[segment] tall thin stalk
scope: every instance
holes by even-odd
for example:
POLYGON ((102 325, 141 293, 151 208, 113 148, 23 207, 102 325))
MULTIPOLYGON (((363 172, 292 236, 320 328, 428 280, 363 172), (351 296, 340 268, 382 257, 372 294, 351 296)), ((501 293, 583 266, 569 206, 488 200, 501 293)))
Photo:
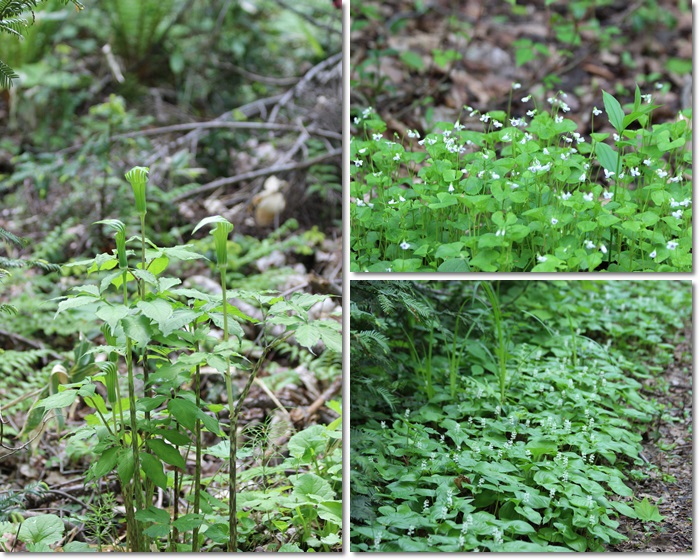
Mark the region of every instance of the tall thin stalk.
MULTIPOLYGON (((225 369, 224 376, 225 380, 230 421, 229 440, 230 445, 229 460, 229 482, 231 497, 231 504, 229 510, 229 524, 230 530, 228 548, 229 553, 237 551, 237 522, 235 497, 236 489, 236 448, 237 426, 234 410, 233 386, 230 359, 230 354, 227 350, 225 357, 225 369)), ((211 233, 214 235, 217 265, 219 271, 222 290, 223 329, 223 342, 229 341, 228 317, 228 307, 226 273, 228 260, 227 242, 229 233, 233 230, 233 225, 227 220, 219 216, 214 216, 203 220, 194 228, 193 233, 206 224, 216 224, 211 233)))
POLYGON ((502 315, 500 305, 497 296, 489 282, 483 282, 482 285, 491 305, 495 325, 497 345, 496 352, 498 359, 498 371, 500 390, 500 402, 504 405, 505 397, 505 390, 507 374, 507 347, 503 325, 502 315))
MULTIPOLYGON (((193 504, 193 514, 197 516, 200 512, 200 495, 201 473, 202 442, 201 439, 201 422, 199 418, 196 418, 194 427, 195 447, 194 497, 193 504)), ((201 404, 201 371, 199 363, 195 368, 195 393, 196 405, 199 410, 201 404)), ((192 538, 192 552, 199 552, 199 545, 198 541, 199 527, 197 526, 193 529, 192 538)), ((195 340, 193 349, 195 353, 199 351, 199 343, 195 340)), ((196 332, 196 322, 193 322, 192 327, 193 332, 196 332)))

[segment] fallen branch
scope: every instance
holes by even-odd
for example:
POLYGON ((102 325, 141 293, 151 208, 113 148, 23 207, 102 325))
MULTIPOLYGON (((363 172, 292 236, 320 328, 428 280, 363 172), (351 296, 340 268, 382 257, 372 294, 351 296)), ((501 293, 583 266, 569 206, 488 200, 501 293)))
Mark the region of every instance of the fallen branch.
POLYGON ((322 162, 338 157, 342 155, 342 149, 338 148, 327 153, 304 161, 274 166, 229 177, 218 179, 205 184, 195 189, 182 194, 174 198, 172 202, 178 202, 196 196, 208 193, 220 187, 233 185, 234 184, 259 177, 307 168, 322 162))

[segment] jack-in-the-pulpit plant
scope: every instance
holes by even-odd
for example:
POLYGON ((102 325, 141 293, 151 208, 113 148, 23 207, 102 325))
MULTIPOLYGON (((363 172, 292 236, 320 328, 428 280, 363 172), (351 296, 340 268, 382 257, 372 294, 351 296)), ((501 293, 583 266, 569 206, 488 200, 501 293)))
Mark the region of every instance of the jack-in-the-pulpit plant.
MULTIPOLYGON (((521 102, 532 107, 519 117, 501 110, 481 114, 470 106, 456 123, 437 123, 438 130, 423 137, 411 130, 406 138, 385 139, 386 123, 369 107, 353 118, 357 132, 350 145, 351 173, 351 270, 372 272, 557 271, 691 271, 692 261, 692 194, 690 109, 683 111, 677 121, 652 124, 651 94, 642 95, 638 87, 626 113, 615 97, 603 91, 603 105, 614 134, 591 131, 588 138, 577 131, 577 122, 565 116, 570 110, 563 92, 549 98, 549 111, 535 105, 532 95, 523 96, 521 102)), ((593 106, 593 116, 603 112, 593 106)))
MULTIPOLYGON (((133 190, 141 232, 130 238, 122 220, 106 219, 95 224, 114 231, 116 250, 69 266, 87 268, 88 274, 100 274, 99 281, 78 286, 59 302, 57 315, 77 310, 88 311, 99 327, 101 340, 86 352, 96 356, 95 367, 75 382, 62 385, 59 390, 36 405, 45 411, 61 410, 80 398, 94 410, 68 440, 90 441, 97 458, 87 473, 88 482, 115 475, 120 480, 126 520, 126 550, 137 552, 227 550, 233 552, 247 546, 258 522, 273 530, 272 520, 236 506, 239 493, 247 505, 267 494, 262 491, 238 488, 238 420, 249 390, 270 352, 295 338, 295 344, 310 351, 341 352, 339 321, 309 318, 309 309, 328 296, 294 293, 286 297, 275 292, 229 291, 227 283, 228 237, 234 225, 219 216, 203 219, 193 231, 211 224, 222 293, 213 295, 183 285, 179 278, 166 275, 170 264, 206 258, 189 245, 159 247, 148 239, 145 220, 148 168, 136 167, 125 175, 133 190), (226 406, 201 394, 201 371, 204 366, 225 378, 226 406), (202 454, 226 458, 229 478, 202 473, 202 454), (231 296, 254 304, 262 313, 262 321, 248 315, 230 303, 231 296), (254 344, 246 340, 243 325, 259 328, 259 339, 254 344), (246 375, 240 392, 235 381, 240 371, 246 375), (228 408, 228 424, 219 420, 218 413, 228 408), (204 441, 220 440, 204 449, 204 441)), ((323 550, 338 544, 340 525, 339 499, 340 479, 336 469, 340 464, 338 427, 311 426, 315 435, 311 441, 305 429, 292 437, 297 450, 276 469, 267 469, 287 482, 267 496, 264 509, 275 507, 277 525, 304 524, 296 542, 285 539, 279 550, 323 550), (316 506, 314 516, 307 509, 311 502, 316 506)))

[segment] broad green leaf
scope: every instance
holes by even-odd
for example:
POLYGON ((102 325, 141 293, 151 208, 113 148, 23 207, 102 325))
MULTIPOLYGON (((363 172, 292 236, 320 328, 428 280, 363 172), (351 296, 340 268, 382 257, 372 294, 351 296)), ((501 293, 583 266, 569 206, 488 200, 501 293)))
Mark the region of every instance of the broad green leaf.
POLYGON ((152 333, 149 319, 143 315, 125 317, 122 321, 122 325, 127 336, 140 347, 146 347, 151 340, 152 333))
POLYGON ((54 320, 58 314, 69 309, 73 309, 85 306, 99 301, 99 298, 92 296, 80 296, 72 298, 66 299, 60 302, 58 306, 56 314, 54 320))
POLYGON ((619 134, 624 130, 624 112, 619 102, 611 95, 604 91, 602 92, 604 105, 610 122, 619 134))
POLYGON ((159 327, 171 317, 173 312, 172 306, 167 302, 162 299, 156 299, 152 301, 139 301, 136 306, 141 310, 144 315, 157 323, 159 327))
POLYGON ((638 518, 639 519, 645 522, 660 522, 666 518, 660 515, 658 507, 650 503, 646 497, 641 501, 635 501, 634 508, 638 518))
POLYGON ((320 338, 320 331, 312 324, 306 324, 301 326, 294 331, 294 335, 297 341, 301 346, 310 349, 314 347, 320 338))
POLYGON ((312 461, 325 447, 327 442, 327 438, 324 433, 326 429, 321 425, 315 424, 291 437, 288 443, 288 448, 291 456, 304 461, 312 461))
POLYGON ((124 450, 120 447, 112 447, 102 452, 97 462, 92 465, 88 471, 87 480, 99 479, 109 473, 116 466, 120 452, 124 450))
POLYGON ((295 478, 293 482, 294 489, 292 493, 292 498, 296 499, 297 502, 317 504, 335 499, 335 494, 331 486, 327 481, 315 474, 311 473, 306 473, 295 478))
POLYGON ((453 258, 447 260, 440 264, 437 270, 439 272, 467 272, 471 269, 469 269, 468 261, 464 258, 453 258))
POLYGON ((57 393, 39 401, 37 405, 42 407, 46 410, 48 410, 67 407, 73 403, 78 393, 76 388, 57 393))
POLYGON ((180 398, 170 399, 168 404, 168 408, 175 419, 181 424, 194 433, 198 409, 195 404, 188 400, 180 398))
POLYGON ((633 490, 626 486, 619 478, 611 476, 607 481, 608 484, 612 491, 621 496, 628 497, 633 496, 634 494, 633 490))
POLYGON ((186 467, 185 462, 180 453, 176 448, 162 440, 158 439, 147 439, 146 444, 154 453, 158 457, 166 463, 184 470, 186 467))
POLYGON ((621 514, 626 516, 632 519, 636 519, 638 516, 634 509, 625 503, 614 500, 610 500, 609 503, 614 508, 621 514))
POLYGON ((18 533, 18 539, 28 544, 40 544, 47 545, 54 544, 61 540, 65 531, 63 522, 57 515, 51 514, 44 514, 35 517, 31 517, 27 519, 22 523, 18 533))
POLYGON ((112 305, 110 304, 104 304, 96 311, 95 316, 102 320, 110 327, 110 331, 114 334, 119 322, 129 314, 129 308, 121 304, 112 305))
POLYGON ((612 148, 608 145, 603 143, 597 143, 595 147, 596 154, 602 166, 610 172, 618 173, 619 154, 612 148))
POLYGON ((134 473, 135 463, 133 449, 129 448, 119 456, 119 460, 117 464, 117 473, 122 484, 126 484, 130 480, 134 473))
POLYGON ((142 452, 140 455, 140 459, 141 467, 148 478, 152 480, 156 485, 164 490, 167 490, 167 477, 164 472, 162 463, 152 455, 148 453, 142 452))
POLYGON ((332 501, 325 501, 318 505, 318 514, 320 518, 333 523, 339 526, 342 526, 342 502, 338 500, 332 501))
POLYGON ((190 513, 178 518, 171 524, 181 532, 191 531, 196 528, 200 527, 204 522, 204 517, 200 514, 190 513))
POLYGON ((135 516, 137 520, 144 522, 148 522, 160 524, 169 524, 171 520, 169 512, 152 505, 145 510, 136 511, 135 516))

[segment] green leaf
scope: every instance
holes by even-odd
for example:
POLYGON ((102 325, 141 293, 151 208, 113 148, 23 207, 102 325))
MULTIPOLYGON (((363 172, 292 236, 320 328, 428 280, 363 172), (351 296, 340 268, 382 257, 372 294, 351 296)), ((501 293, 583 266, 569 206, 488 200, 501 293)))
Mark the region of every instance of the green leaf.
POLYGON ((195 404, 188 400, 180 398, 171 399, 168 404, 168 409, 177 421, 191 431, 194 432, 195 428, 195 423, 197 416, 197 412, 198 408, 195 404))
POLYGON ((608 503, 614 507, 619 513, 628 517, 632 519, 636 519, 638 517, 636 511, 629 506, 625 503, 614 500, 610 500, 608 503))
POLYGON ((151 328, 149 319, 142 315, 137 316, 131 316, 125 317, 122 321, 122 325, 126 334, 131 340, 135 342, 137 346, 142 347, 147 346, 151 339, 151 328))
POLYGON ((325 501, 318 505, 318 514, 320 518, 333 523, 340 527, 342 524, 342 502, 338 500, 331 501, 325 501))
POLYGON ((301 346, 310 349, 314 347, 321 337, 320 331, 312 324, 306 324, 301 326, 294 331, 294 335, 297 341, 301 346))
POLYGON ((291 496, 298 502, 316 504, 333 500, 335 496, 333 489, 327 481, 315 474, 311 473, 306 473, 295 478, 293 482, 294 489, 291 496))
POLYGON ((314 460, 318 454, 324 450, 327 442, 327 438, 324 433, 326 428, 321 425, 315 424, 291 437, 288 443, 288 449, 292 457, 308 462, 314 460))
POLYGON ((24 521, 19 529, 18 538, 27 544, 39 544, 48 545, 57 543, 63 537, 64 531, 64 525, 61 519, 57 515, 51 514, 47 514, 29 518, 24 521))
POLYGON ((172 316, 173 310, 171 305, 162 299, 157 299, 152 301, 138 301, 137 306, 145 316, 157 323, 162 332, 162 325, 172 316))
POLYGON ((181 532, 191 531, 196 528, 200 527, 204 522, 204 517, 200 514, 189 513, 179 518, 172 523, 173 527, 177 528, 181 532))
POLYGON ((660 515, 658 507, 650 503, 646 497, 641 501, 635 501, 634 506, 635 511, 639 519, 644 522, 660 522, 666 518, 660 515))
POLYGON ((469 266, 467 260, 464 258, 453 258, 444 261, 437 269, 438 272, 469 272, 469 266))
POLYGON ((72 298, 66 299, 59 303, 55 317, 62 312, 71 309, 77 308, 97 302, 99 298, 91 296, 80 296, 72 298))
POLYGON ((608 145, 603 143, 597 143, 595 147, 596 154, 602 166, 610 172, 617 173, 619 160, 619 154, 608 145))
POLYGON ((78 393, 78 389, 70 389, 50 396, 38 402, 37 405, 42 407, 46 410, 68 407, 73 403, 78 393))
POLYGON ((171 519, 168 511, 163 510, 151 505, 145 510, 140 510, 135 513, 136 519, 143 522, 148 522, 160 524, 169 524, 171 519))
POLYGON ((116 465, 119 458, 119 453, 124 450, 120 447, 112 447, 102 452, 97 462, 92 465, 88 471, 87 481, 100 478, 111 472, 116 465))
POLYGON ((610 122, 619 134, 624 130, 624 126, 623 122, 624 118, 624 112, 619 102, 611 95, 604 91, 602 91, 604 106, 610 122))
POLYGON ((117 473, 122 484, 126 484, 132 477, 134 473, 135 465, 133 449, 129 448, 124 453, 120 455, 117 465, 117 473))
POLYGON ((154 453, 158 457, 165 462, 183 470, 186 468, 185 462, 177 449, 164 441, 159 439, 147 439, 146 444, 154 453))
POLYGON ((144 452, 140 453, 141 467, 148 478, 152 480, 156 485, 164 490, 167 490, 167 484, 168 480, 166 475, 165 475, 162 463, 152 455, 148 453, 144 452))
POLYGON ((110 327, 110 331, 114 333, 120 321, 129 314, 129 308, 121 304, 112 305, 108 304, 105 304, 96 311, 95 316, 102 320, 110 327))
POLYGON ((421 71, 424 67, 424 63, 421 55, 415 52, 411 51, 405 51, 401 53, 400 58, 404 63, 407 66, 411 69, 417 70, 421 71))
POLYGON ((626 486, 619 478, 611 476, 607 481, 608 484, 612 491, 621 496, 628 497, 633 496, 634 494, 633 490, 626 486))

